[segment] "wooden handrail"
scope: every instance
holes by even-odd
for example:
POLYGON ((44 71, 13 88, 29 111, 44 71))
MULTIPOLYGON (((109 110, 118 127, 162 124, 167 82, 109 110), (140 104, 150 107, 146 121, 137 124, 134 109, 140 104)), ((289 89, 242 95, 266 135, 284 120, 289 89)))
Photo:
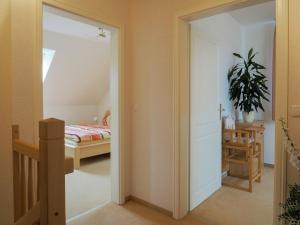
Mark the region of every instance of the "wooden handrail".
POLYGON ((65 161, 64 130, 65 126, 63 121, 55 119, 48 119, 39 122, 39 143, 40 155, 39 170, 40 174, 39 185, 41 206, 41 210, 40 225, 66 225, 65 206, 65 161), (49 165, 53 165, 50 170, 49 165))
POLYGON ((39 161, 39 149, 36 147, 32 145, 31 145, 19 140, 14 140, 13 143, 13 149, 14 151, 27 156, 30 158, 35 159, 33 160, 39 161))
MULTIPOLYGON (((29 158, 39 161, 39 149, 35 146, 31 145, 19 140, 15 140, 13 143, 13 149, 14 151, 29 157, 29 158)), ((65 160, 65 174, 69 174, 73 172, 74 172, 74 167, 73 158, 71 157, 67 157, 66 155, 65 160)))
POLYGON ((19 128, 16 124, 12 128, 12 135, 13 159, 14 165, 13 169, 14 179, 14 213, 15 225, 65 225, 65 174, 74 172, 74 165, 73 158, 69 157, 65 157, 64 134, 64 122, 56 119, 48 119, 40 121, 39 126, 39 147, 32 145, 20 140, 19 128), (49 165, 52 165, 51 170, 49 165))
POLYGON ((40 216, 40 202, 38 202, 34 207, 29 210, 26 214, 15 223, 15 225, 28 225, 37 224, 39 222, 40 216))

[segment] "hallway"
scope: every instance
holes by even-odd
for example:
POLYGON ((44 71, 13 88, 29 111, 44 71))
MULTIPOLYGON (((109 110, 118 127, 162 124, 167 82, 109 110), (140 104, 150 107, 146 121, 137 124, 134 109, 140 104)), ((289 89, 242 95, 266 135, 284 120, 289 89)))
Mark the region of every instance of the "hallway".
POLYGON ((261 183, 256 183, 253 193, 242 191, 224 186, 212 196, 194 210, 182 220, 177 221, 157 211, 139 204, 133 201, 128 202, 123 206, 119 206, 115 204, 111 203, 101 208, 99 208, 79 218, 68 223, 68 225, 242 225, 262 225, 272 225, 273 203, 273 191, 269 191, 273 189, 274 175, 274 169, 266 166, 264 178, 261 183))

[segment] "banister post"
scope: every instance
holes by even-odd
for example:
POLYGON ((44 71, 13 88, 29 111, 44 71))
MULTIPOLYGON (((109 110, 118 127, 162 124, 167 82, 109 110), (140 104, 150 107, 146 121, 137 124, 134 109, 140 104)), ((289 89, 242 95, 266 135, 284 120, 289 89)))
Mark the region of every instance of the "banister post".
MULTIPOLYGON (((21 216, 21 200, 20 202, 21 197, 21 193, 20 184, 21 186, 20 177, 20 159, 19 161, 20 156, 18 152, 13 151, 13 175, 14 195, 14 221, 16 222, 21 216)), ((14 149, 14 141, 18 139, 19 139, 19 126, 17 125, 13 125, 12 128, 12 146, 14 149)))
POLYGON ((39 168, 40 166, 39 179, 40 196, 41 212, 40 225, 66 225, 65 206, 65 185, 64 162, 65 158, 64 143, 64 121, 59 120, 55 119, 48 119, 40 121, 39 126, 39 137, 40 161, 39 168))

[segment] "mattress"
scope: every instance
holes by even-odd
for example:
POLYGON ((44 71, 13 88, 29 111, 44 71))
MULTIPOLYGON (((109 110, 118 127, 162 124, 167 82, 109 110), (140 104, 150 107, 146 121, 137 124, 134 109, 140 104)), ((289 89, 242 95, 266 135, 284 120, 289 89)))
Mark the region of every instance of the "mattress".
POLYGON ((65 126, 65 139, 68 141, 72 141, 72 143, 76 143, 81 144, 86 143, 91 144, 91 142, 96 142, 101 141, 110 140, 111 136, 111 132, 109 128, 104 126, 98 125, 67 125, 69 126, 65 126))
POLYGON ((65 145, 69 147, 87 147, 97 145, 108 144, 110 143, 110 139, 95 141, 89 141, 81 142, 79 143, 75 141, 72 139, 65 138, 65 145))

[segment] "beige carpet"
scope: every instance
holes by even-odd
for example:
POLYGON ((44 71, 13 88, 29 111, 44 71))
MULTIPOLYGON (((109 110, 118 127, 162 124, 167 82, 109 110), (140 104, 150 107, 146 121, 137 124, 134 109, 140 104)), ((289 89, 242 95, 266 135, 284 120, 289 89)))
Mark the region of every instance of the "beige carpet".
POLYGON ((273 201, 274 185, 273 187, 274 179, 274 169, 266 167, 262 179, 261 183, 254 183, 253 193, 251 193, 223 186, 221 189, 194 210, 192 211, 190 216, 197 218, 201 221, 211 225, 273 225, 273 201))
POLYGON ((108 155, 98 156, 85 159, 81 160, 81 165, 80 170, 75 170, 74 173, 67 175, 65 183, 66 187, 66 214, 67 220, 71 218, 79 215, 85 212, 94 208, 110 202, 111 194, 110 195, 111 190, 110 186, 111 182, 110 177, 110 159, 108 155))
POLYGON ((188 216, 182 220, 177 221, 154 210, 134 202, 130 201, 124 206, 119 206, 113 203, 109 203, 109 204, 90 213, 68 223, 68 225, 208 225, 201 222, 197 218, 193 218, 188 216))
POLYGON ((94 210, 68 223, 68 225, 272 225, 272 214, 273 182, 273 169, 266 167, 264 176, 261 183, 256 183, 254 187, 254 192, 250 193, 226 187, 223 187, 211 197, 182 220, 177 221, 161 213, 132 201, 123 206, 119 206, 113 203, 109 203, 103 207, 94 210))

